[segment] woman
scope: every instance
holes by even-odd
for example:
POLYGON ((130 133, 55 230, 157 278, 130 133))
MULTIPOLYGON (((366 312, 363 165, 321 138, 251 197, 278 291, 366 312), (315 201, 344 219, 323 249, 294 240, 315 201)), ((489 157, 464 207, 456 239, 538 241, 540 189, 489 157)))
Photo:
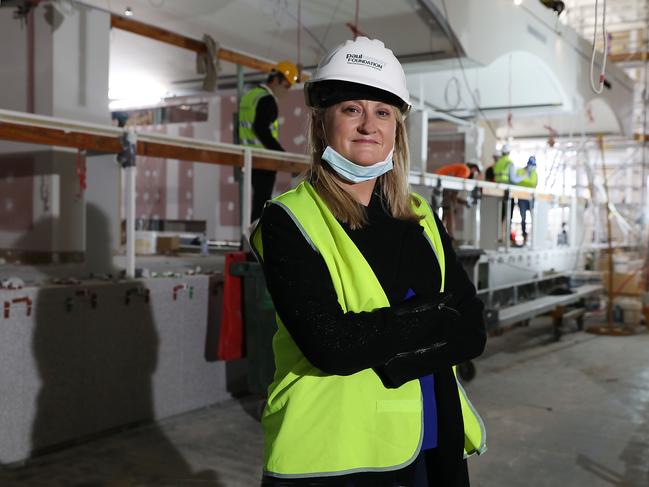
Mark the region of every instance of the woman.
POLYGON ((481 453, 485 449, 483 425, 456 382, 451 366, 478 356, 484 348, 485 334, 481 305, 469 280, 457 261, 448 237, 424 200, 408 191, 409 160, 404 118, 410 106, 403 70, 393 54, 379 41, 360 37, 338 47, 321 61, 315 77, 304 86, 307 105, 312 109, 310 135, 313 164, 304 182, 267 205, 252 238, 277 311, 278 330, 273 341, 276 370, 261 423, 265 434, 264 485, 407 486, 468 486, 468 474, 463 454, 481 453))

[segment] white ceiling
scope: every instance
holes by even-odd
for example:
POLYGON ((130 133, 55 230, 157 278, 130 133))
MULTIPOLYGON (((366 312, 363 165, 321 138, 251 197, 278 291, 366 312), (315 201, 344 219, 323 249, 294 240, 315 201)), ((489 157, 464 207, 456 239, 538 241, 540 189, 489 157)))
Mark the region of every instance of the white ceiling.
MULTIPOLYGON (((614 54, 629 53, 647 50, 647 42, 649 22, 649 0, 606 0, 606 30, 610 35, 609 52, 614 54)), ((563 0, 566 4, 566 10, 561 17, 562 22, 567 23, 591 43, 596 23, 595 14, 595 0, 563 0)), ((647 74, 647 66, 641 61, 619 63, 630 77, 635 80, 635 104, 633 117, 634 132, 646 132, 645 124, 647 107, 642 95, 647 74)), ((603 43, 601 27, 604 0, 598 0, 598 7, 596 43, 600 49, 603 43)))
MULTIPOLYGON (((354 23, 357 2, 350 0, 210 0, 84 0, 84 3, 122 15, 128 6, 133 12, 133 19, 152 24, 197 39, 207 33, 224 47, 271 61, 290 59, 306 66, 315 66, 324 53, 353 35, 346 23, 354 23), (298 30, 298 17, 302 26, 298 30)), ((454 55, 451 45, 437 22, 418 0, 366 0, 358 2, 358 27, 361 32, 384 41, 402 60, 427 60, 447 58, 454 55), (407 36, 402 27, 407 25, 407 36)), ((111 33, 111 87, 114 93, 120 86, 132 85, 132 78, 145 80, 170 94, 182 94, 184 90, 196 90, 198 83, 183 83, 197 78, 194 53, 115 29, 111 33)), ((232 78, 236 72, 233 64, 223 62, 221 76, 225 79, 232 78)))
MULTIPOLYGON (((649 18, 649 2, 645 0, 606 0, 607 31, 613 33, 627 31, 633 29, 645 29, 649 18)), ((595 0, 563 0, 566 5, 566 9, 561 16, 561 21, 571 26, 587 38, 592 38, 593 31, 595 24, 595 0)), ((604 0, 598 0, 598 24, 601 28, 603 6, 604 0)))
MULTIPOLYGON (((434 15, 424 6, 432 3, 425 0, 248 0, 81 0, 85 3, 121 15, 128 6, 134 11, 133 19, 165 28, 196 39, 207 33, 224 47, 247 53, 272 62, 283 59, 298 61, 308 67, 316 65, 323 53, 353 35, 346 23, 353 23, 358 5, 358 29, 372 37, 379 37, 404 61, 437 61, 433 63, 418 63, 431 68, 421 76, 409 76, 409 87, 414 96, 420 93, 419 84, 426 86, 424 95, 428 102, 442 110, 450 110, 448 98, 453 98, 453 88, 429 71, 456 68, 455 52, 441 25, 440 14, 434 15)), ((151 94, 155 97, 190 94, 200 91, 200 76, 196 73, 194 53, 119 30, 111 31, 110 85, 113 96, 119 98, 121 92, 135 92, 139 85, 142 99, 151 94)), ((537 104, 550 107, 558 100, 552 84, 542 81, 544 75, 532 61, 517 58, 515 53, 492 66, 495 81, 510 71, 507 63, 514 62, 514 77, 510 91, 504 83, 490 87, 485 85, 487 70, 482 70, 483 101, 489 103, 484 108, 537 104)), ((635 22, 646 17, 648 0, 608 0, 607 17, 609 26, 635 22)), ((589 24, 594 24, 594 0, 566 0, 567 8, 559 19, 587 35, 589 24)), ((223 62, 220 75, 223 82, 233 84, 235 72, 234 65, 223 62)), ((474 106, 463 80, 459 78, 458 91, 465 106, 474 106)), ((561 113, 550 114, 554 125, 570 127, 575 121, 560 122, 561 113)), ((514 116, 525 133, 534 130, 521 122, 524 115, 514 110, 514 116)), ((492 110, 487 116, 503 121, 508 111, 492 110)), ((538 132, 548 122, 536 117, 538 132)), ((479 75, 468 69, 469 78, 479 75)))

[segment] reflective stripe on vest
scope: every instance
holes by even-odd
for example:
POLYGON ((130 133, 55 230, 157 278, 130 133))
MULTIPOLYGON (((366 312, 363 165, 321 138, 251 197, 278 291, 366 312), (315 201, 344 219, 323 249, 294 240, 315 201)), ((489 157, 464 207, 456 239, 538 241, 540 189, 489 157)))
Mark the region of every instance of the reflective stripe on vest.
MULTIPOLYGON (((264 148, 264 146, 258 138, 253 128, 256 115, 257 106, 260 100, 264 97, 273 94, 261 85, 250 90, 243 96, 239 105, 239 124, 238 128, 239 144, 254 147, 264 148)), ((279 124, 277 119, 270 126, 272 136, 278 140, 279 136, 279 124)))
MULTIPOLYGON (((339 475, 363 471, 385 471, 403 468, 415 459, 421 448, 423 415, 421 389, 418 380, 412 380, 396 389, 386 389, 372 369, 366 369, 348 376, 328 375, 311 365, 298 348, 277 316, 278 330, 273 340, 276 368, 274 381, 269 388, 268 400, 262 421, 265 439, 264 468, 267 475, 290 478, 339 475)), ((310 184, 305 182, 272 201, 286 210, 308 242, 324 258, 343 313, 369 311, 390 305, 386 295, 369 264, 310 184)), ((458 385, 465 427, 465 454, 481 453, 486 449, 483 423, 458 385)), ((444 286, 445 260, 442 242, 433 214, 423 198, 413 195, 418 204, 413 206, 415 213, 424 217, 421 221, 425 235, 437 255, 441 271, 441 292, 444 286)), ((252 244, 259 258, 263 259, 262 229, 259 225, 252 235, 252 244)))
POLYGON ((494 172, 494 177, 496 182, 505 183, 509 183, 509 168, 513 163, 508 156, 504 155, 496 161, 493 168, 494 172))
POLYGON ((518 185, 530 188, 536 188, 538 181, 538 177, 536 169, 533 169, 529 175, 528 174, 526 169, 517 169, 517 175, 521 176, 525 176, 525 178, 517 183, 518 185))

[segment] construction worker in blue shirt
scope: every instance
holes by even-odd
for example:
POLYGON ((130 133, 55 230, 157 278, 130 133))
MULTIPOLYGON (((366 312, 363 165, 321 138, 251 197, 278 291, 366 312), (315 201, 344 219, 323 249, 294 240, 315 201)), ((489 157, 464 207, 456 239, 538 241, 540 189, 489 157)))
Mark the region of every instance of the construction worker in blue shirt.
MULTIPOLYGON (((517 184, 524 187, 532 188, 536 188, 538 180, 536 169, 536 160, 534 155, 529 157, 526 167, 516 171, 517 175, 520 179, 517 184)), ((527 241, 528 234, 526 222, 527 211, 531 211, 532 207, 532 200, 519 198, 517 201, 518 206, 521 217, 521 226, 524 243, 528 242, 527 241)), ((512 217, 513 215, 513 204, 512 206, 512 217)))
MULTIPOLYGON (((495 163, 493 167, 495 182, 510 184, 517 184, 524 179, 524 176, 519 175, 513 162, 509 156, 510 149, 508 144, 504 144, 500 151, 500 157, 495 163)), ((502 234, 505 235, 505 219, 507 215, 507 209, 506 200, 504 200, 502 206, 501 214, 502 230, 502 234)), ((510 199, 510 222, 512 216, 515 203, 515 199, 510 199)))

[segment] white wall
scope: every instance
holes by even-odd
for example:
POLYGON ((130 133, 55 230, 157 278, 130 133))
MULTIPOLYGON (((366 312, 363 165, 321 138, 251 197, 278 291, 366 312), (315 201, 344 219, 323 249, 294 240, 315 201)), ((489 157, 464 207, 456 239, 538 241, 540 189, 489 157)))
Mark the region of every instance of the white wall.
POLYGON ((0 15, 0 61, 0 79, 2 88, 0 92, 0 108, 21 111, 25 111, 27 107, 27 58, 28 54, 27 27, 21 25, 19 21, 13 19, 13 8, 0 8, 0 15))
POLYGON ((61 26, 52 33, 53 41, 52 65, 53 79, 52 93, 54 94, 52 114, 58 117, 77 119, 102 124, 110 124, 110 115, 108 107, 108 79, 110 16, 100 11, 80 7, 72 10, 72 13, 66 16, 61 26))
POLYGON ((87 158, 87 189, 85 198, 86 204, 86 261, 91 271, 101 273, 106 272, 110 268, 105 258, 106 253, 113 254, 120 248, 120 221, 121 217, 119 201, 121 168, 116 162, 114 155, 102 155, 87 158))
MULTIPOLYGON (((549 100, 558 99, 564 112, 581 111, 590 100, 597 98, 604 100, 614 111, 622 132, 628 135, 632 128, 633 82, 621 69, 609 63, 606 74, 612 85, 612 90, 605 89, 601 95, 594 95, 588 82, 591 44, 580 37, 573 29, 558 22, 556 15, 536 0, 524 0, 518 7, 508 0, 455 0, 445 2, 450 26, 466 54, 463 64, 468 70, 469 84, 480 87, 482 106, 497 105, 508 92, 509 74, 509 55, 513 54, 512 104, 533 104, 540 99, 549 100), (473 66, 484 68, 478 72, 471 72, 473 66), (490 71, 492 63, 495 71, 490 71)), ((454 61, 444 66, 430 62, 408 65, 407 72, 415 73, 445 71, 445 80, 440 82, 439 75, 434 75, 436 81, 426 92, 428 97, 438 95, 452 76, 459 77, 460 87, 464 85, 458 63, 454 61)), ((410 89, 416 94, 417 73, 410 78, 410 89)), ((444 12, 441 0, 431 0, 438 12, 444 12)))
MULTIPOLYGON (((35 113, 104 124, 111 123, 107 101, 108 79, 109 16, 104 13, 75 7, 64 15, 58 14, 51 4, 35 7, 32 27, 33 31, 34 78, 33 101, 35 113)), ((76 172, 77 151, 40 145, 0 142, 0 154, 33 154, 35 159, 33 182, 33 226, 39 230, 18 233, 0 232, 0 248, 8 248, 20 241, 22 249, 67 252, 82 252, 85 246, 85 219, 84 194, 78 199, 79 181, 76 172), (47 188, 48 205, 43 202, 42 185, 47 188)), ((20 111, 29 109, 28 52, 30 31, 13 18, 13 9, 3 7, 0 11, 0 40, 3 46, 12 46, 0 50, 0 107, 20 111)), ((102 172, 107 167, 94 165, 92 159, 88 163, 88 199, 103 208, 104 213, 114 216, 119 192, 118 181, 102 172), (114 201, 106 195, 113 193, 114 201)))

